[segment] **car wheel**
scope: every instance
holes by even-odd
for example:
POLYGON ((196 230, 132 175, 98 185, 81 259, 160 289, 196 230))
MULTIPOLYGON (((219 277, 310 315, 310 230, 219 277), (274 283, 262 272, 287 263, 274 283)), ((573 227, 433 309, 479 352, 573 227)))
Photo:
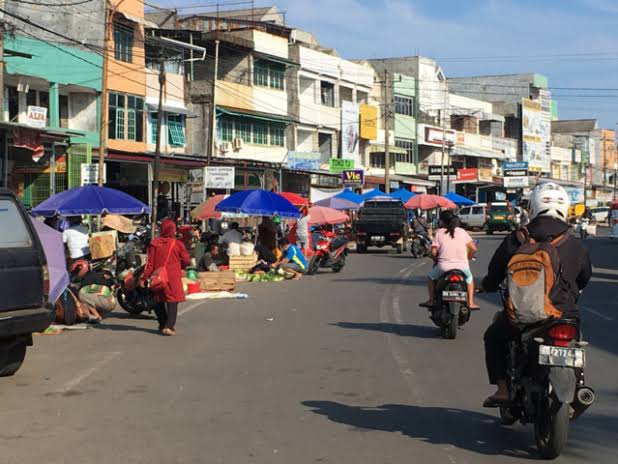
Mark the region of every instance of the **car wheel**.
POLYGON ((19 343, 7 349, 0 350, 0 377, 5 377, 14 375, 20 368, 25 358, 26 352, 26 343, 19 343))

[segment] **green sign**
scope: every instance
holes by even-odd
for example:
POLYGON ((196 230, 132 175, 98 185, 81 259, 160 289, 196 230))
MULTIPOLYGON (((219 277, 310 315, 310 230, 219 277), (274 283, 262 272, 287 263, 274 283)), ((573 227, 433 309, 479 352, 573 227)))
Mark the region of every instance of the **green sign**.
POLYGON ((355 165, 354 160, 352 159, 345 159, 331 158, 329 161, 329 172, 334 173, 341 173, 347 170, 353 170, 355 165))

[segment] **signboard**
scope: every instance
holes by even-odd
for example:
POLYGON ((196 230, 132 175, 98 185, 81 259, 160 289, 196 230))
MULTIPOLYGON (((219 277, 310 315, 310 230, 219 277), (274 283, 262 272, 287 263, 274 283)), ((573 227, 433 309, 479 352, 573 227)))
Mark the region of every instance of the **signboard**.
POLYGON ((522 101, 522 151, 524 160, 528 162, 530 170, 551 173, 551 120, 541 101, 524 98, 522 101))
POLYGON ((456 178, 456 171, 455 167, 451 166, 447 166, 433 165, 428 165, 428 180, 439 180, 443 177, 446 177, 447 172, 449 172, 451 178, 456 178))
POLYGON ((206 177, 205 188, 210 189, 233 189, 235 186, 235 168, 233 167, 210 166, 206 168, 206 177))
POLYGON ((289 169, 309 171, 318 171, 320 168, 320 158, 321 154, 318 152, 303 152, 289 151, 287 158, 287 166, 289 169))
POLYGON ((570 202, 572 205, 580 203, 584 203, 584 188, 582 187, 564 187, 567 192, 570 198, 570 202))
POLYGON ((347 159, 356 160, 358 157, 359 141, 359 106, 353 102, 343 101, 341 106, 342 130, 341 134, 342 140, 342 158, 347 159))
POLYGON ((529 179, 528 162, 507 162, 503 163, 503 181, 504 187, 517 188, 529 187, 529 179))
POLYGON ((396 161, 395 164, 395 174, 400 175, 416 175, 417 173, 417 169, 415 164, 411 163, 402 162, 396 161))
POLYGON ((349 187, 362 187, 364 184, 364 170, 360 169, 354 170, 346 170, 342 172, 342 181, 344 186, 349 187))
POLYGON ((521 188, 528 187, 529 185, 529 179, 526 175, 526 177, 504 177, 503 181, 504 183, 504 187, 509 188, 521 188))
POLYGON ((378 109, 376 106, 373 106, 364 104, 360 106, 360 138, 367 140, 377 140, 377 131, 378 109))
MULTIPOLYGON (((99 167, 98 163, 81 163, 81 186, 98 184, 99 178, 99 167)), ((104 164, 103 177, 103 184, 107 183, 107 173, 106 164, 104 164)))
MULTIPOLYGON (((434 146, 442 146, 443 136, 444 132, 442 128, 435 127, 431 126, 425 126, 425 137, 424 144, 434 146)), ((455 131, 447 130, 444 138, 444 142, 445 146, 450 147, 454 146, 456 142, 457 137, 455 131)))
POLYGON ((33 106, 27 106, 27 111, 25 124, 33 127, 42 128, 46 127, 47 115, 47 108, 43 107, 33 106))
POLYGON ((353 170, 355 166, 354 159, 347 159, 331 158, 329 161, 329 172, 334 173, 341 173, 346 170, 353 170))
POLYGON ((478 168, 463 168, 457 170, 457 181, 462 183, 469 182, 477 182, 478 178, 478 168))
POLYGON ((525 162, 505 162, 502 164, 503 168, 503 170, 507 171, 508 170, 528 170, 528 166, 529 166, 528 162, 524 161, 525 162))

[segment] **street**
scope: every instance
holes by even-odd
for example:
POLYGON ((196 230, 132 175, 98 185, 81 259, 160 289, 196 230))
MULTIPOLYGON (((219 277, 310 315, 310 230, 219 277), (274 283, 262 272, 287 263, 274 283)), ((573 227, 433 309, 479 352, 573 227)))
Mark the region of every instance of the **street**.
MULTIPOLYGON (((2 403, 0 433, 3 463, 166 463, 440 463, 514 463, 537 459, 532 426, 501 427, 495 410, 481 408, 482 400, 492 392, 485 375, 482 335, 499 304, 497 294, 478 298, 483 310, 476 312, 454 341, 441 339, 425 311, 416 305, 426 297, 425 276, 431 262, 376 249, 365 255, 352 254, 340 275, 325 271, 297 282, 245 284, 239 289, 249 294, 249 299, 185 303, 181 308, 176 337, 166 338, 156 335, 156 320, 131 318, 119 311, 95 329, 36 338, 22 369, 13 377, 0 380, 2 403)), ((589 342, 587 376, 597 395, 597 402, 572 425, 567 449, 557 463, 616 463, 618 421, 618 353, 615 291, 618 281, 618 244, 605 238, 587 239, 595 267, 594 277, 581 302, 585 337, 589 342)), ((480 234, 480 256, 471 266, 476 277, 481 277, 503 233, 488 237, 480 234)))

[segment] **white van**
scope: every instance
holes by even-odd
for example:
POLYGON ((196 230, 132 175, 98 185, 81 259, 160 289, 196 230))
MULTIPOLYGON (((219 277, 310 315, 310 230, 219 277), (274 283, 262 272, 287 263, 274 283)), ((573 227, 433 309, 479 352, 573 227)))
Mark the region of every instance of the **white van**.
POLYGON ((483 228, 486 220, 486 204, 482 203, 477 205, 469 206, 464 207, 460 209, 458 215, 463 226, 468 229, 472 229, 476 228, 481 229, 483 228))

